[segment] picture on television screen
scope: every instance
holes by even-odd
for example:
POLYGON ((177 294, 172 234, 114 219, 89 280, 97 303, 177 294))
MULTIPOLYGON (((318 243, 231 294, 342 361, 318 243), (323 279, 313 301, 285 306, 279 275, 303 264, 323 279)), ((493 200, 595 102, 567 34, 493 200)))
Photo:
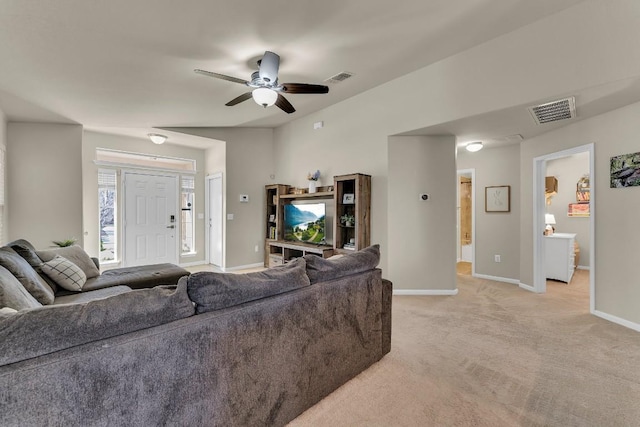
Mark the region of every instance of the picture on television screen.
POLYGON ((325 242, 325 203, 314 203, 312 204, 302 204, 294 205, 290 204, 284 206, 284 236, 285 240, 320 244, 325 242))

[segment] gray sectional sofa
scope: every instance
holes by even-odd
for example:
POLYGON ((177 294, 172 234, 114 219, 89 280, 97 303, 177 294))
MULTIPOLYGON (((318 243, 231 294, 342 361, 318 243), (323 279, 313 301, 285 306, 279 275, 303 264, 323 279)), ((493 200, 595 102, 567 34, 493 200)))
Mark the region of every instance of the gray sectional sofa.
POLYGON ((134 289, 149 288, 160 285, 175 285, 181 277, 190 274, 187 270, 172 264, 160 264, 112 269, 101 273, 98 259, 89 257, 80 246, 75 246, 37 250, 27 240, 21 239, 12 242, 0 248, 0 307, 7 306, 18 309, 35 308, 44 305, 77 303, 124 293, 134 289), (82 271, 86 279, 80 291, 71 291, 60 286, 43 271, 43 265, 57 256, 61 256, 70 261, 82 271), (4 300, 10 297, 9 304, 4 300), (21 286, 26 289, 14 289, 21 286))
POLYGON ((52 305, 4 314, 0 310, 0 425, 100 426, 115 425, 245 426, 284 425, 389 352, 391 340, 391 283, 381 278, 378 246, 373 246, 335 260, 327 260, 311 255, 296 259, 284 266, 249 274, 197 273, 181 278, 177 285, 135 290, 105 298, 74 304, 52 305))

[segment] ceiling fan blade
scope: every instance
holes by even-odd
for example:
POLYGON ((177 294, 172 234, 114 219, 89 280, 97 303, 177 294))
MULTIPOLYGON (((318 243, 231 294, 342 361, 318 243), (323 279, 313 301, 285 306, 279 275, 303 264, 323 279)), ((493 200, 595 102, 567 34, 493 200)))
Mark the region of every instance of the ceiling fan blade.
POLYGON ((259 64, 259 75, 262 80, 266 82, 275 84, 277 82, 280 59, 278 55, 270 51, 266 51, 264 55, 259 64))
POLYGON ((281 109, 285 112, 289 114, 293 113, 296 111, 295 109, 289 101, 282 95, 278 93, 278 96, 275 105, 281 109))
POLYGON ((195 73, 203 75, 220 79, 229 81, 246 85, 250 83, 245 80, 240 79, 235 77, 225 75, 204 70, 199 69, 195 69, 194 71, 195 73))
POLYGON ((245 101, 251 98, 252 96, 252 92, 247 92, 237 97, 225 104, 227 106, 233 106, 245 101))
POLYGON ((325 94, 329 92, 328 86, 322 85, 309 84, 299 83, 284 83, 282 85, 284 93, 299 94, 325 94))

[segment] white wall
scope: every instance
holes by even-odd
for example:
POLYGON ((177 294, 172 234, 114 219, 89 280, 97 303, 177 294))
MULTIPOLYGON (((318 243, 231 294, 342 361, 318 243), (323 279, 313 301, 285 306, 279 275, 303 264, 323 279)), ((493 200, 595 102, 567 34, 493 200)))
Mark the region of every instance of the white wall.
POLYGON ((160 145, 153 144, 146 138, 138 138, 126 136, 85 131, 83 139, 82 152, 82 173, 84 226, 84 249, 92 256, 99 256, 99 226, 97 182, 99 166, 94 163, 96 156, 96 148, 101 148, 178 158, 196 160, 197 172, 195 176, 195 231, 196 255, 186 257, 180 256, 179 263, 193 263, 205 260, 205 234, 204 219, 199 219, 197 214, 205 212, 204 181, 205 159, 204 150, 175 145, 167 143, 160 145))
POLYGON ((388 186, 388 227, 389 245, 381 250, 387 252, 388 268, 383 274, 392 281, 396 290, 435 290, 452 291, 456 289, 456 193, 455 138, 451 136, 433 137, 389 137, 388 159, 389 163, 388 186), (418 195, 428 193, 429 199, 423 202, 418 195))
POLYGON ((609 188, 610 157, 617 155, 638 152, 640 148, 637 136, 640 132, 640 102, 587 120, 572 124, 560 129, 523 142, 521 146, 521 234, 521 281, 528 285, 533 285, 533 237, 531 231, 533 227, 533 158, 589 143, 595 143, 595 179, 590 180, 596 199, 591 209, 595 214, 595 237, 596 247, 591 249, 595 252, 595 310, 635 323, 640 327, 640 289, 638 285, 636 261, 640 255, 638 247, 637 214, 640 210, 640 187, 617 189, 609 188))
POLYGON ((8 210, 10 221, 7 240, 22 238, 29 240, 37 249, 52 246, 52 241, 73 238, 82 243, 82 127, 78 125, 15 123, 9 122, 7 128, 7 158, 8 210))
MULTIPOLYGON (((224 232, 224 267, 229 268, 263 263, 265 227, 264 214, 264 185, 275 182, 270 177, 274 172, 273 130, 258 128, 171 128, 170 130, 209 138, 225 142, 226 159, 224 168, 226 173, 223 177, 226 215, 233 214, 234 220, 227 219, 224 232), (239 203, 239 194, 249 194, 249 203, 239 203), (254 251, 257 244, 258 252, 254 251)), ((215 162, 213 166, 207 166, 207 174, 218 172, 221 166, 219 151, 210 149, 206 157, 215 162)))
POLYGON ((553 214, 556 220, 555 231, 565 233, 576 233, 576 239, 580 249, 579 266, 585 267, 589 267, 590 245, 590 219, 587 217, 567 217, 568 204, 572 203, 576 203, 576 186, 580 178, 589 173, 589 153, 585 152, 562 158, 548 161, 546 167, 546 176, 553 176, 557 178, 558 182, 558 190, 556 195, 552 197, 551 204, 546 207, 547 212, 553 214))
POLYGON ((519 171, 520 161, 520 145, 511 145, 506 147, 486 148, 476 153, 471 153, 463 149, 458 150, 457 161, 457 169, 475 169, 476 178, 473 186, 476 198, 475 213, 476 217, 475 274, 497 277, 504 279, 518 280, 520 276, 520 175, 519 171), (500 186, 507 185, 511 186, 511 211, 507 213, 485 212, 485 188, 489 186, 500 186), (494 255, 501 255, 501 263, 494 262, 494 255))

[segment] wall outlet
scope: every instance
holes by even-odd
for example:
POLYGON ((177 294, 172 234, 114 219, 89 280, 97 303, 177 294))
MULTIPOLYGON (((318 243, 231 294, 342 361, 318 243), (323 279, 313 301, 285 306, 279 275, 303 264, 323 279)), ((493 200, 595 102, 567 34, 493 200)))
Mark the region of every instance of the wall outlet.
POLYGON ((494 260, 496 263, 500 263, 501 261, 501 256, 499 255, 494 255, 494 260))

